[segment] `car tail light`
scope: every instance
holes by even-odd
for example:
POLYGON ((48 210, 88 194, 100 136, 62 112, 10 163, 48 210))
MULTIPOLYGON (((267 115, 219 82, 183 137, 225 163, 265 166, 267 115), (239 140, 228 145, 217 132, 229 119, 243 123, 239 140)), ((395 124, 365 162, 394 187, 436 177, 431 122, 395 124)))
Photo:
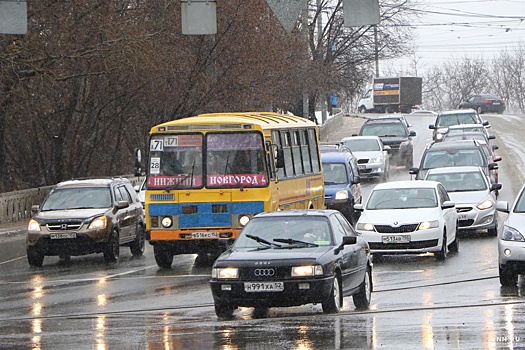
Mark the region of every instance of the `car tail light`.
POLYGON ((492 101, 487 99, 486 101, 485 99, 485 104, 490 105, 488 104, 492 104, 492 101))
POLYGON ((502 103, 500 104, 504 104, 507 102, 503 99, 502 98, 500 102, 502 103))

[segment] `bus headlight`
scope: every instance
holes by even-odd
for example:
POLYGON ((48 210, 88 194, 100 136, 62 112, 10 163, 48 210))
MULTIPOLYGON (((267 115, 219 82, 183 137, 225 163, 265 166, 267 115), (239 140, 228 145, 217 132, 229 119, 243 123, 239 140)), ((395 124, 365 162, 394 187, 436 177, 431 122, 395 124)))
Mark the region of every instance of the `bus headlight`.
POLYGON ((245 226, 250 220, 250 217, 246 215, 243 215, 239 217, 239 222, 241 226, 245 226))
POLYGON ((172 226, 173 222, 172 218, 167 216, 168 217, 163 217, 161 221, 161 225, 165 228, 168 228, 172 226))

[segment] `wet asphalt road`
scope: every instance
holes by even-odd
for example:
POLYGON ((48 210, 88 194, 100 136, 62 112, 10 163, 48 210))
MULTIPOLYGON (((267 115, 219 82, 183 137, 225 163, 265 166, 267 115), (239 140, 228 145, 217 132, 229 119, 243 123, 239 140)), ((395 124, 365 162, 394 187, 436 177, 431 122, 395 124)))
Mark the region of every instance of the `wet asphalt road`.
MULTIPOLYGON (((237 309, 234 320, 220 322, 215 315, 208 283, 210 267, 195 267, 193 255, 176 256, 171 270, 160 270, 155 263, 151 246, 147 245, 145 256, 135 259, 127 248, 121 248, 121 261, 116 265, 106 265, 101 255, 74 257, 67 264, 54 257, 46 257, 43 268, 30 268, 26 260, 23 236, 0 238, 0 348, 27 349, 242 349, 352 349, 510 349, 525 348, 525 283, 521 280, 517 288, 501 288, 498 279, 496 237, 477 235, 460 235, 460 251, 442 262, 437 262, 432 255, 386 257, 374 263, 374 290, 370 311, 356 312, 351 298, 345 298, 344 311, 335 315, 323 315, 320 305, 271 309, 267 318, 252 318, 251 309, 237 309)), ((523 128, 516 117, 484 116, 491 121, 502 158, 499 181, 504 185, 499 199, 512 201, 515 193, 523 182, 523 128)), ((431 132, 428 127, 433 117, 407 117, 418 134, 415 139, 415 162, 419 161, 424 147, 430 140, 431 132)), ((390 180, 410 179, 410 175, 402 168, 396 168, 390 180)), ((355 119, 330 136, 335 140, 339 139, 337 133, 357 127, 355 119)), ((363 183, 363 194, 366 198, 375 182, 363 183)), ((503 222, 504 214, 500 213, 499 223, 503 222)))

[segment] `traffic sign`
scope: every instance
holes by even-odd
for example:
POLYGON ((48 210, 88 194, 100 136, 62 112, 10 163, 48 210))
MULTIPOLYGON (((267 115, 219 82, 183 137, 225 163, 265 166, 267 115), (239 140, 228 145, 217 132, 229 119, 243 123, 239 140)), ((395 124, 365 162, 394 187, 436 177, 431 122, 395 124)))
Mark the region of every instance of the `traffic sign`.
POLYGON ((181 11, 182 33, 186 35, 196 35, 217 34, 216 4, 216 0, 181 0, 181 11))
POLYGON ((27 0, 0 0, 0 34, 27 34, 27 0))
POLYGON ((307 4, 308 0, 267 0, 268 4, 286 31, 289 32, 294 28, 300 14, 302 10, 306 9, 307 4))
POLYGON ((343 8, 345 27, 358 27, 368 25, 374 25, 380 23, 379 0, 343 0, 343 8))

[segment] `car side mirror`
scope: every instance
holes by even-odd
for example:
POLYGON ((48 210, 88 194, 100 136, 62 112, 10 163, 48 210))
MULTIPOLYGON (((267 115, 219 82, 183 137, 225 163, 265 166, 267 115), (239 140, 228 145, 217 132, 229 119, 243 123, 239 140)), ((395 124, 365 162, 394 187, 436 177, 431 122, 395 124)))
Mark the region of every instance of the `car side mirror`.
POLYGON ((489 121, 486 120, 482 122, 482 125, 487 127, 488 125, 489 127, 489 121))
POLYGON ((31 210, 31 212, 33 215, 37 213, 40 207, 40 205, 32 205, 31 210))
POLYGON ((442 209, 447 209, 454 208, 455 206, 455 202, 449 201, 444 201, 441 206, 442 209))
POLYGON ((436 129, 436 126, 434 124, 430 124, 429 127, 429 129, 436 129))
POLYGON ((388 145, 385 145, 383 149, 387 151, 390 151, 391 149, 392 148, 388 145))
POLYGON ((490 191, 494 191, 499 190, 502 188, 502 184, 496 183, 495 183, 491 185, 490 190, 490 191))
POLYGON ((496 136, 494 135, 489 135, 488 139, 491 140, 496 139, 496 136))
POLYGON ((493 160, 494 162, 498 162, 502 160, 502 157, 500 156, 495 156, 493 160))
POLYGON ((415 137, 416 136, 416 132, 412 130, 409 132, 409 136, 411 137, 415 137))
POLYGON ((130 206, 128 205, 130 205, 128 201, 118 201, 117 205, 116 206, 117 210, 120 209, 124 209, 128 207, 130 206))
POLYGON ((352 181, 355 184, 357 184, 361 182, 360 176, 358 175, 354 175, 352 181))
POLYGON ((354 204, 354 210, 359 211, 363 211, 363 204, 354 204))
POLYGON ((343 240, 341 244, 334 250, 334 254, 339 254, 339 252, 343 250, 345 245, 352 245, 357 243, 357 237, 355 236, 343 236, 343 240))
POLYGON ((510 211, 510 209, 508 201, 498 201, 496 204, 496 210, 502 212, 509 213, 510 211))
POLYGON ((419 168, 415 167, 409 169, 409 174, 413 175, 417 175, 419 171, 419 168))
POLYGON ((489 163, 488 167, 490 171, 491 170, 499 169, 499 167, 497 163, 489 163))

